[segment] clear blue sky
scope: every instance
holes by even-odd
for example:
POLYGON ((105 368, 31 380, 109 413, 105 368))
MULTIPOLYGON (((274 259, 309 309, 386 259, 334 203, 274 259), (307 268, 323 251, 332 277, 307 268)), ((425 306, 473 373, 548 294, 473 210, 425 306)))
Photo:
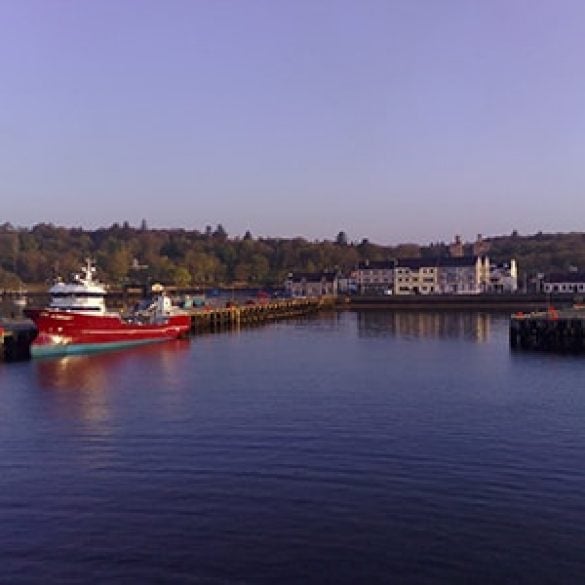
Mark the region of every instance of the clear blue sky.
POLYGON ((145 217, 150 225, 203 229, 206 224, 222 223, 231 235, 242 234, 331 238, 344 229, 352 240, 367 237, 381 243, 448 241, 456 232, 471 240, 476 234, 585 230, 585 1, 575 0, 0 0, 0 220, 24 227, 43 221, 70 226, 98 227, 127 220, 135 226, 145 217))

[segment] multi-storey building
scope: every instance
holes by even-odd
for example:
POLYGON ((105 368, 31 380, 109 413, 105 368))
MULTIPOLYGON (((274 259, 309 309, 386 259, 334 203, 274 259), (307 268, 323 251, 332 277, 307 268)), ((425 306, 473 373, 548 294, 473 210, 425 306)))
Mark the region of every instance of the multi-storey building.
POLYGON ((285 283, 285 291, 288 296, 293 297, 311 297, 331 295, 337 295, 338 291, 338 280, 336 272, 320 272, 316 273, 290 273, 285 283))
POLYGON ((439 260, 439 280, 437 292, 444 294, 478 294, 487 291, 490 268, 489 257, 469 256, 468 257, 448 258, 443 258, 439 260))
POLYGON ((332 273, 300 274, 292 275, 287 282, 286 289, 293 296, 308 296, 343 293, 411 295, 446 294, 478 294, 486 292, 504 293, 517 291, 517 266, 514 259, 508 264, 491 265, 488 256, 482 256, 468 256, 421 258, 406 258, 381 261, 367 261, 359 263, 347 278, 333 278, 332 273))
POLYGON ((476 257, 427 258, 401 259, 396 262, 394 290, 395 294, 477 294, 486 291, 489 278, 489 258, 476 256, 476 257))
POLYGON ((396 264, 396 260, 378 261, 366 261, 360 262, 356 268, 350 275, 350 279, 355 283, 355 287, 360 294, 374 293, 383 294, 383 293, 390 294, 393 292, 394 282, 394 268, 396 264))
POLYGON ((397 260, 396 266, 394 270, 394 294, 400 295, 411 294, 433 294, 438 292, 437 288, 438 282, 438 268, 436 259, 414 258, 397 260))
POLYGON ((515 292, 518 290, 518 275, 516 262, 513 258, 509 263, 493 264, 490 267, 489 281, 488 288, 488 292, 498 293, 515 292))

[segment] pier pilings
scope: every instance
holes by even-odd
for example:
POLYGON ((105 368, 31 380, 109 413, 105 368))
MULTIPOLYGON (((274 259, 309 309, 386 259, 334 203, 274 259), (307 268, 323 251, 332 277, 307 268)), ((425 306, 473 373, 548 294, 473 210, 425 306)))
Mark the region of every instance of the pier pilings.
POLYGON ((192 324, 191 329, 193 334, 208 331, 218 331, 232 329, 242 326, 260 324, 278 320, 304 316, 316 313, 322 308, 334 304, 333 300, 321 298, 308 298, 304 299, 294 299, 220 308, 198 308, 189 310, 192 324))
POLYGON ((527 314, 519 313, 513 315, 510 321, 510 346, 514 349, 541 350, 551 351, 585 353, 585 310, 550 310, 527 314))

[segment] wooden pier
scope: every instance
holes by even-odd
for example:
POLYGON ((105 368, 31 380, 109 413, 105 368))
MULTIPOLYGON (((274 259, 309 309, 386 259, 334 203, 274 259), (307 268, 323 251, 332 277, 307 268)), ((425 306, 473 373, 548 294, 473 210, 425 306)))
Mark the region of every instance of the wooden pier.
POLYGON ((318 312, 321 308, 329 306, 333 308, 335 300, 322 298, 307 298, 305 299, 294 299, 237 306, 231 306, 223 308, 195 308, 189 310, 192 322, 191 330, 192 334, 209 331, 215 332, 235 328, 242 326, 259 324, 279 320, 309 315, 318 312))
POLYGON ((585 353, 585 308, 564 309, 558 310, 550 307, 548 310, 531 313, 517 313, 512 316, 510 323, 510 346, 515 349, 542 350, 551 351, 585 353))

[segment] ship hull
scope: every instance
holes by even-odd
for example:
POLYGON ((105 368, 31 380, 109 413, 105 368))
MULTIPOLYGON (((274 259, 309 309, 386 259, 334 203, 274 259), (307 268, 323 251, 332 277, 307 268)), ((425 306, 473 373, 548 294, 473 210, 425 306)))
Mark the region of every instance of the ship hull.
POLYGON ((28 317, 32 319, 38 330, 37 336, 31 345, 31 356, 37 357, 80 354, 112 350, 175 339, 186 336, 190 329, 190 316, 182 314, 172 315, 160 322, 152 323, 143 323, 127 321, 117 314, 96 315, 51 309, 32 309, 25 312, 28 317))

